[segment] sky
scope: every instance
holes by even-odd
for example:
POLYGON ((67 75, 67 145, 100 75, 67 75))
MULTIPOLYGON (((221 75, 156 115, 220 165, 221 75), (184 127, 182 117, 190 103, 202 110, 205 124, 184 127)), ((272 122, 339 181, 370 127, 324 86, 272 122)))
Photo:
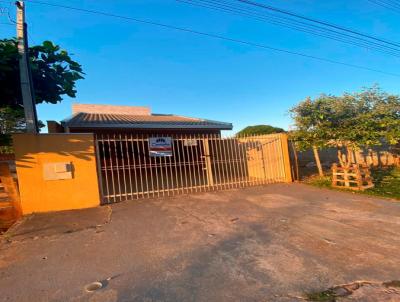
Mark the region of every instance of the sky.
MULTIPOLYGON (((57 105, 46 104, 37 106, 39 120, 61 120, 71 115, 71 102, 81 103, 150 106, 153 113, 167 113, 204 118, 233 123, 235 133, 248 125, 267 124, 288 129, 292 123, 288 110, 308 96, 316 97, 322 93, 338 95, 347 92, 354 92, 376 84, 389 93, 400 94, 400 77, 362 70, 292 55, 135 22, 27 2, 26 7, 30 46, 49 39, 66 50, 84 67, 85 79, 77 82, 77 96, 73 99, 66 97, 57 105)), ((352 64, 360 65, 399 74, 400 58, 297 31, 245 17, 195 6, 172 0, 100 0, 45 0, 49 3, 61 4, 96 10, 196 30, 352 64)), ((256 0, 303 15, 337 24, 392 41, 400 42, 400 14, 365 0, 343 0, 329 1, 307 0, 256 0)), ((0 38, 15 37, 15 27, 0 23, 0 38)), ((1 1, 0 6, 9 8, 13 18, 16 11, 11 3, 1 1)), ((7 15, 1 14, 0 22, 7 22, 7 15)))

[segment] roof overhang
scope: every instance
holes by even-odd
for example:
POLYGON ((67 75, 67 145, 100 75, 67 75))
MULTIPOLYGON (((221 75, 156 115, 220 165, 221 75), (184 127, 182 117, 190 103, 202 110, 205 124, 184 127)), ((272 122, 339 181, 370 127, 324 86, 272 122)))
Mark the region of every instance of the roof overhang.
POLYGON ((199 129, 222 130, 232 130, 233 128, 232 124, 228 123, 223 124, 219 125, 201 125, 197 124, 191 125, 179 125, 175 124, 171 125, 163 125, 151 123, 135 124, 122 124, 104 125, 92 124, 94 125, 86 124, 77 124, 69 125, 66 123, 62 122, 62 125, 71 129, 91 129, 89 128, 98 129, 114 129, 112 130, 119 129, 161 129, 165 130, 172 129, 174 130, 179 129, 199 129))

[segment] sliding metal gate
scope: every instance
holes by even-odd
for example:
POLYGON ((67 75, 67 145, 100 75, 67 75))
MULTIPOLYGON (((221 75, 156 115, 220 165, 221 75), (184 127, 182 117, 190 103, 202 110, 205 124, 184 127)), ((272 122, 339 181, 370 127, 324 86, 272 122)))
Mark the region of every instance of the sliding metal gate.
MULTIPOLYGON (((191 136, 187 135, 171 136, 170 152, 166 155, 150 156, 149 136, 145 135, 117 134, 96 135, 96 143, 100 173, 99 177, 104 203, 112 203, 130 199, 155 197, 223 189, 291 181, 287 143, 287 138, 285 134, 223 138, 216 135, 191 136)), ((150 137, 166 138, 166 135, 154 135, 150 137)))

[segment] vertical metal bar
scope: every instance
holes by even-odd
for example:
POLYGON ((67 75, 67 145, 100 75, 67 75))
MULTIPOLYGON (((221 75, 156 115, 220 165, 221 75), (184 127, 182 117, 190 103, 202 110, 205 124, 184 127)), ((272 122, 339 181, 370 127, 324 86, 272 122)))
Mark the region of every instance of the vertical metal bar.
POLYGON ((169 187, 169 181, 168 176, 167 165, 166 156, 163 156, 163 169, 161 170, 162 172, 162 178, 164 178, 164 168, 165 170, 165 182, 166 188, 164 185, 163 188, 163 195, 164 197, 164 192, 167 191, 167 195, 170 196, 169 187))
POLYGON ((233 139, 233 148, 235 155, 236 163, 237 163, 238 181, 239 187, 243 187, 244 186, 242 180, 243 180, 243 176, 242 161, 241 153, 238 147, 239 143, 238 139, 239 138, 235 137, 233 139))
POLYGON ((122 201, 121 189, 120 172, 119 170, 118 155, 116 141, 117 141, 116 138, 115 132, 113 136, 114 144, 114 149, 115 153, 116 163, 117 179, 119 192, 118 193, 119 197, 119 201, 122 201))
POLYGON ((233 147, 232 145, 233 141, 233 137, 229 137, 228 141, 228 149, 229 157, 231 161, 232 165, 233 186, 237 188, 239 186, 236 168, 236 155, 233 151, 233 147))
MULTIPOLYGON (((216 184, 218 183, 217 179, 215 161, 215 154, 213 140, 213 134, 208 134, 204 135, 204 136, 207 141, 208 141, 209 153, 209 161, 211 168, 212 173, 211 174, 213 178, 213 184, 212 186, 207 186, 207 189, 216 190, 216 184)), ((208 181, 207 180, 207 185, 208 185, 208 181)))
POLYGON ((225 149, 225 143, 224 138, 221 137, 220 141, 221 153, 221 159, 224 178, 224 189, 229 188, 229 168, 227 164, 226 154, 225 149))
POLYGON ((197 136, 195 135, 190 135, 190 139, 192 142, 195 141, 195 145, 191 147, 192 151, 192 156, 194 164, 194 172, 195 184, 199 191, 201 192, 203 188, 202 183, 202 175, 201 177, 202 169, 202 158, 198 156, 198 143, 197 136))
POLYGON ((221 189, 225 189, 226 187, 226 182, 224 162, 223 158, 224 158, 223 154, 222 145, 222 139, 220 136, 217 141, 218 153, 218 160, 220 167, 221 171, 221 189))
MULTIPOLYGON (((188 189, 191 193, 192 191, 192 180, 190 164, 189 152, 187 146, 184 145, 184 141, 183 141, 183 145, 184 151, 183 150, 184 155, 185 165, 186 166, 185 171, 187 170, 188 177, 186 175, 188 183, 190 180, 190 185, 187 186, 188 189)), ((187 135, 184 136, 184 140, 188 137, 187 136, 187 135)))
POLYGON ((94 142, 95 148, 96 159, 97 175, 99 184, 99 188, 101 203, 103 203, 104 193, 104 185, 103 174, 101 164, 100 148, 99 144, 99 140, 97 135, 93 135, 94 142))
MULTIPOLYGON (((127 163, 129 184, 130 197, 132 200, 133 196, 133 190, 132 186, 133 186, 132 182, 131 169, 130 159, 129 152, 128 137, 126 133, 125 135, 125 143, 127 163)), ((126 191, 127 195, 125 196, 128 196, 128 191, 127 193, 126 191)))
POLYGON ((255 138, 257 146, 257 148, 259 151, 258 153, 257 151, 258 159, 258 169, 260 178, 259 179, 259 185, 262 185, 264 182, 265 176, 263 164, 262 144, 260 138, 261 137, 257 135, 255 138))
POLYGON ((110 161, 111 179, 112 179, 113 197, 113 201, 116 202, 116 198, 115 181, 114 174, 113 159, 111 146, 110 135, 109 134, 107 135, 108 141, 109 157, 110 161))
MULTIPOLYGON (((161 188, 159 188, 158 192, 159 193, 157 194, 162 193, 163 197, 165 193, 164 190, 164 183, 162 169, 162 157, 156 157, 159 161, 159 165, 161 177, 160 176, 161 184, 161 188)), ((156 136, 159 137, 159 135, 156 136)), ((157 170, 158 172, 158 169, 157 170)))
POLYGON ((138 135, 136 133, 136 138, 135 142, 136 142, 138 158, 139 166, 140 182, 141 186, 140 189, 142 194, 142 198, 145 198, 145 187, 143 181, 144 180, 142 168, 142 163, 140 147, 140 140, 138 135))
POLYGON ((253 137, 249 135, 247 138, 250 146, 250 155, 252 156, 251 163, 251 168, 253 176, 253 185, 257 185, 258 183, 258 175, 257 164, 258 166, 257 157, 257 151, 256 144, 253 139, 253 137))
POLYGON ((263 139, 262 147, 263 149, 263 159, 264 175, 264 179, 265 179, 264 183, 269 183, 269 171, 270 165, 268 164, 270 156, 270 150, 271 144, 268 140, 268 136, 264 134, 263 139))
MULTIPOLYGON (((179 182, 177 160, 177 153, 175 145, 175 143, 178 143, 176 136, 172 142, 172 152, 173 156, 171 160, 173 160, 174 169, 175 173, 175 183, 174 192, 176 189, 177 194, 179 194, 179 186, 180 188, 179 182)), ((171 164, 172 166, 172 161, 171 164)))
MULTIPOLYGON (((122 167, 122 173, 124 184, 123 188, 124 188, 125 199, 123 200, 127 200, 127 189, 126 174, 126 170, 124 156, 123 147, 123 143, 121 134, 119 134, 119 144, 121 153, 122 167)), ((122 198, 122 193, 121 196, 122 198)))
POLYGON ((213 145, 212 143, 213 148, 213 152, 214 158, 213 156, 214 162, 214 166, 216 167, 215 169, 217 182, 216 185, 217 188, 222 189, 221 170, 220 164, 219 161, 220 160, 219 158, 218 139, 219 141, 218 135, 214 134, 213 136, 212 134, 213 140, 213 145))
POLYGON ((199 161, 199 165, 198 166, 200 183, 201 187, 204 192, 209 190, 208 171, 204 170, 205 165, 206 167, 206 162, 208 163, 210 167, 210 171, 212 172, 211 164, 211 160, 210 156, 209 147, 208 142, 209 144, 208 135, 206 134, 200 134, 195 138, 196 140, 196 157, 197 157, 199 161), (203 157, 205 156, 204 149, 204 142, 207 142, 208 150, 208 154, 207 158, 203 157))
POLYGON ((104 134, 101 135, 102 140, 101 145, 102 145, 103 161, 103 166, 102 170, 104 171, 105 181, 106 187, 105 185, 106 191, 106 199, 108 204, 110 201, 110 192, 109 188, 108 171, 107 162, 106 157, 104 143, 104 134))
POLYGON ((177 148, 179 156, 179 163, 180 177, 182 193, 185 193, 185 181, 186 179, 185 174, 185 170, 184 168, 182 173, 182 165, 183 163, 181 150, 182 140, 182 135, 181 135, 179 140, 178 141, 177 148))
POLYGON ((248 167, 248 155, 247 148, 248 150, 247 141, 244 136, 243 136, 240 141, 243 146, 240 146, 243 158, 243 164, 244 178, 247 186, 251 185, 251 181, 249 172, 248 167))
POLYGON ((170 181, 170 188, 169 188, 173 196, 175 195, 175 187, 174 180, 175 180, 173 172, 173 168, 174 152, 174 146, 173 148, 174 143, 174 139, 175 139, 173 135, 171 135, 171 155, 172 156, 168 157, 168 162, 170 181))
MULTIPOLYGON (((150 198, 150 194, 147 169, 146 152, 145 146, 145 141, 144 134, 142 134, 141 137, 143 157, 143 164, 144 168, 145 180, 146 187, 147 197, 150 198)), ((147 158, 150 158, 150 156, 151 155, 147 154, 147 158)), ((149 142, 147 138, 147 143, 149 144, 149 142)), ((149 150, 149 145, 148 146, 148 152, 149 150)), ((153 196, 154 198, 154 194, 153 192, 153 196)))
POLYGON ((273 144, 273 140, 271 140, 267 135, 265 141, 263 145, 264 153, 264 166, 266 177, 265 176, 267 184, 268 183, 271 181, 273 173, 273 168, 271 164, 271 145, 273 144))
POLYGON ((192 147, 190 140, 191 142, 192 136, 190 135, 188 135, 186 140, 189 142, 187 147, 186 148, 188 152, 190 167, 191 183, 191 187, 194 187, 195 192, 199 191, 198 190, 197 186, 196 173, 195 169, 196 165, 195 158, 194 159, 193 145, 192 147))
MULTIPOLYGON (((135 180, 135 189, 136 197, 138 200, 139 196, 139 190, 138 183, 137 170, 136 172, 137 167, 135 157, 135 151, 134 147, 133 138, 132 134, 130 134, 130 142, 132 153, 131 153, 133 165, 134 176, 135 180)), ((132 195, 133 193, 133 188, 132 190, 132 195)))
POLYGON ((224 138, 223 140, 224 144, 224 157, 226 162, 228 166, 227 170, 228 180, 228 188, 233 188, 232 177, 232 173, 231 160, 229 156, 228 147, 228 138, 224 138))
POLYGON ((203 135, 205 134, 201 135, 201 139, 199 141, 199 147, 203 150, 202 154, 203 155, 198 158, 202 159, 200 167, 201 167, 201 176, 200 176, 203 181, 204 185, 204 190, 208 190, 213 188, 214 186, 213 171, 212 167, 210 150, 209 141, 209 135, 203 135), (200 145, 201 142, 202 145, 200 145))
POLYGON ((148 151, 149 166, 148 168, 150 172, 151 187, 152 187, 151 191, 154 198, 155 193, 157 193, 157 197, 160 197, 159 179, 158 174, 158 163, 157 161, 158 157, 156 156, 151 156, 150 149, 150 139, 155 136, 152 134, 148 136, 148 141, 149 153, 148 151), (154 186, 154 179, 155 177, 156 188, 155 190, 154 186), (154 168, 154 177, 153 174, 153 166, 154 168), (151 162, 154 161, 154 164, 151 162))

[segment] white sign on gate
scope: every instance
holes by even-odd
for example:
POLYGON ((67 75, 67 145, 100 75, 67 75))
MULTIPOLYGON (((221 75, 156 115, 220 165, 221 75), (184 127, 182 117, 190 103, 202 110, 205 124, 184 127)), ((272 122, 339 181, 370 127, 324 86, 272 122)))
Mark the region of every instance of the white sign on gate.
POLYGON ((189 147, 193 146, 197 146, 198 144, 197 145, 197 140, 195 139, 184 139, 184 146, 189 147))
POLYGON ((172 138, 170 137, 150 137, 149 140, 149 152, 150 156, 155 157, 159 157, 172 156, 172 138))

